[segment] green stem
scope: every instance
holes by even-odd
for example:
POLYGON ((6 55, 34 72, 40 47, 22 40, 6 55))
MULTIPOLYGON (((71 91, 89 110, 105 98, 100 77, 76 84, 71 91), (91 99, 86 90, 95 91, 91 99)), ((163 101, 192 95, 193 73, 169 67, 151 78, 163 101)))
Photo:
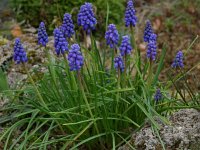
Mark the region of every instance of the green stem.
POLYGON ((28 70, 27 69, 25 64, 23 64, 26 72, 35 90, 37 94, 39 99, 45 108, 48 109, 48 108, 41 95, 38 89, 35 84, 35 83, 28 70))
POLYGON ((117 47, 116 46, 111 50, 112 52, 112 57, 111 62, 112 60, 111 65, 111 72, 112 74, 115 70, 114 69, 114 59, 117 54, 117 47))
POLYGON ((59 97, 59 101, 58 101, 61 107, 62 105, 63 107, 63 98, 59 90, 58 81, 57 83, 55 68, 53 65, 55 64, 52 62, 52 59, 48 50, 46 46, 44 50, 46 55, 46 56, 48 59, 47 65, 49 73, 50 73, 50 77, 51 76, 53 81, 52 81, 54 85, 56 91, 57 91, 55 95, 58 97, 59 97))
POLYGON ((64 61, 65 63, 65 68, 66 66, 65 71, 67 73, 68 77, 72 78, 73 79, 69 82, 71 82, 70 86, 72 86, 73 90, 77 91, 77 86, 75 78, 73 72, 70 72, 69 70, 69 66, 67 61, 66 56, 67 55, 63 54, 64 61))
POLYGON ((124 58, 124 66, 125 64, 124 73, 124 83, 126 86, 126 80, 127 68, 127 55, 125 55, 124 58))
POLYGON ((130 29, 131 29, 132 37, 132 41, 133 47, 136 52, 136 57, 137 63, 136 64, 141 72, 141 61, 140 52, 138 48, 137 47, 136 41, 135 38, 135 34, 133 26, 131 26, 130 29))
MULTIPOLYGON (((117 88, 118 92, 117 93, 116 102, 115 113, 118 114, 119 101, 120 95, 119 88, 120 90, 120 82, 121 78, 120 80, 121 76, 121 73, 119 68, 118 71, 118 77, 117 81, 118 79, 117 84, 117 88)), ((115 128, 117 131, 118 120, 116 120, 115 124, 115 128)))
POLYGON ((152 82, 153 77, 152 79, 153 76, 153 64, 151 59, 150 62, 150 63, 148 75, 147 79, 148 89, 150 89, 152 82))
POLYGON ((55 72, 54 68, 52 66, 52 60, 50 55, 48 51, 46 45, 44 50, 46 55, 46 56, 48 60, 49 61, 47 63, 50 63, 46 65, 48 66, 48 69, 53 78, 53 81, 56 87, 56 83, 55 72))
POLYGON ((81 80, 81 75, 79 70, 77 73, 79 84, 83 98, 88 109, 90 115, 92 119, 96 130, 99 135, 99 129, 98 131, 97 125, 95 121, 95 119, 90 107, 89 103, 85 94, 83 86, 81 80))
POLYGON ((87 50, 87 36, 86 31, 83 31, 84 35, 84 45, 87 50))
POLYGON ((118 70, 118 79, 117 86, 118 90, 117 95, 117 99, 116 110, 116 114, 118 114, 118 109, 119 103, 120 91, 119 93, 120 87, 121 73, 119 68, 118 70))
MULTIPOLYGON (((192 100, 193 100, 195 96, 193 92, 192 91, 192 90, 187 82, 186 76, 184 72, 180 69, 181 74, 183 75, 183 79, 186 85, 186 89, 187 89, 190 96, 192 100)), ((197 102, 198 104, 198 101, 197 102)))

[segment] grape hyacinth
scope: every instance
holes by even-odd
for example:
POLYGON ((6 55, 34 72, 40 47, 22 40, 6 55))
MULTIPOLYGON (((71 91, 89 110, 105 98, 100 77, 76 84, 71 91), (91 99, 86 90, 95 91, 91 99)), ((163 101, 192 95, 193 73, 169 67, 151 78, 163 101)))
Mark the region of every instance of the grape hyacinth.
POLYGON ((48 42, 48 35, 47 35, 45 26, 44 22, 41 22, 38 29, 38 44, 43 46, 47 46, 46 45, 48 42))
POLYGON ((82 5, 79 11, 77 22, 78 22, 78 25, 83 27, 83 30, 85 30, 87 34, 90 34, 91 31, 95 29, 95 25, 97 24, 97 20, 96 20, 93 10, 92 5, 91 3, 87 3, 87 2, 83 5, 82 5))
POLYGON ((171 68, 178 68, 176 67, 183 68, 184 67, 183 60, 183 53, 180 49, 180 51, 178 51, 174 60, 171 66, 173 67, 171 68))
POLYGON ((149 20, 147 20, 144 32, 144 38, 143 36, 144 42, 150 42, 150 37, 153 32, 153 30, 151 24, 149 20))
POLYGON ((136 12, 134 8, 133 2, 134 1, 130 0, 127 2, 127 7, 125 13, 125 26, 127 27, 132 26, 136 27, 135 26, 137 22, 136 12))
POLYGON ((63 22, 61 26, 61 29, 66 39, 67 38, 71 38, 74 33, 75 33, 74 28, 74 26, 71 14, 67 13, 64 14, 63 22))
POLYGON ((116 70, 121 70, 119 71, 123 72, 125 68, 122 57, 120 56, 118 56, 114 58, 114 66, 116 70))
POLYGON ((151 34, 150 39, 153 39, 151 40, 150 40, 147 46, 147 58, 149 58, 151 60, 155 61, 157 52, 157 46, 156 37, 158 37, 154 34, 151 34))
POLYGON ((162 99, 162 94, 160 90, 161 89, 157 89, 155 95, 154 96, 154 100, 157 102, 162 99))
POLYGON ((157 35, 154 33, 152 33, 149 38, 149 42, 153 42, 151 41, 156 42, 157 40, 157 35))
POLYGON ((121 55, 121 56, 130 55, 132 50, 132 47, 130 41, 130 37, 127 35, 122 37, 122 42, 120 47, 119 47, 121 55))
POLYGON ((60 29, 56 28, 53 33, 54 33, 54 44, 55 50, 57 55, 64 54, 66 50, 67 52, 68 50, 68 43, 65 38, 63 34, 60 29))
POLYGON ((74 44, 70 47, 72 48, 69 50, 68 56, 68 60, 70 68, 70 71, 76 71, 80 70, 84 63, 84 59, 80 50, 80 46, 78 44, 74 44))
POLYGON ((117 46, 119 39, 119 34, 117 30, 115 25, 114 24, 110 24, 108 27, 108 28, 105 34, 105 37, 107 45, 111 46, 110 47, 110 48, 114 48, 116 44, 117 46))
POLYGON ((14 46, 14 56, 13 57, 16 64, 24 63, 28 61, 27 55, 23 47, 19 38, 16 38, 14 46))

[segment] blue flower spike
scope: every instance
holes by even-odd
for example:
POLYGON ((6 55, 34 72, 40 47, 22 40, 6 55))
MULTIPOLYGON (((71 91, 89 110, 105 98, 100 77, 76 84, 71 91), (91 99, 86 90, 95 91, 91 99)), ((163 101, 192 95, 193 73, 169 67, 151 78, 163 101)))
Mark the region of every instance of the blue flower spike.
POLYGON ((38 29, 38 44, 44 46, 45 47, 48 42, 48 37, 45 26, 44 22, 41 22, 38 29))
POLYGON ((131 26, 135 27, 137 22, 136 11, 134 7, 133 1, 131 0, 129 0, 127 3, 127 5, 125 13, 125 26, 127 27, 131 27, 131 26))
POLYGON ((157 102, 161 100, 162 100, 162 94, 160 90, 161 89, 157 89, 154 96, 154 100, 157 102))
POLYGON ((116 48, 114 47, 118 44, 119 38, 119 34, 115 25, 114 24, 110 24, 108 27, 108 28, 105 34, 106 44, 110 46, 110 48, 116 48))
POLYGON ((16 64, 25 63, 28 61, 27 55, 23 47, 19 38, 16 38, 14 46, 14 53, 13 58, 16 64))
POLYGON ((68 56, 68 60, 70 68, 70 71, 79 71, 82 67, 84 63, 84 58, 80 50, 80 46, 78 44, 74 44, 70 47, 72 48, 69 50, 68 56))
POLYGON ((123 72, 125 68, 123 60, 121 56, 118 56, 114 58, 114 66, 116 70, 121 70, 119 71, 123 72))
POLYGON ((150 40, 147 46, 147 58, 151 60, 151 61, 155 61, 156 60, 157 50, 157 41, 156 43, 157 35, 153 33, 152 33, 150 37, 150 40))
POLYGON ((173 68, 183 68, 184 67, 183 60, 183 53, 180 49, 177 53, 175 58, 171 66, 173 68))
POLYGON ((71 38, 74 33, 75 33, 74 28, 74 26, 71 14, 67 13, 64 14, 63 22, 61 26, 61 29, 66 39, 67 38, 71 38))
POLYGON ((120 50, 121 56, 130 55, 132 50, 131 42, 130 41, 130 37, 127 35, 122 37, 122 42, 119 48, 120 50))
POLYGON ((90 34, 92 30, 95 30, 95 27, 97 23, 97 19, 96 19, 93 11, 92 4, 87 2, 85 2, 85 4, 81 6, 80 10, 79 11, 77 21, 79 26, 82 26, 83 30, 86 31, 87 34, 90 34))
POLYGON ((148 20, 147 20, 144 32, 144 38, 143 36, 144 42, 150 42, 150 37, 152 33, 153 35, 153 30, 151 24, 152 23, 148 20))
POLYGON ((68 43, 65 38, 64 35, 60 29, 56 28, 53 33, 54 33, 54 45, 56 53, 59 57, 60 54, 64 54, 66 50, 67 52, 68 50, 68 43))

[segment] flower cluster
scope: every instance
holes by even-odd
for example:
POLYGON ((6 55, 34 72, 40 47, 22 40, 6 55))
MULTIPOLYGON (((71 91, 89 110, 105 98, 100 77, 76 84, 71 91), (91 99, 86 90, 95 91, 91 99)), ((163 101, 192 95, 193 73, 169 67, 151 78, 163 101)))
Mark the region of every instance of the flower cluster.
POLYGON ((114 62, 114 66, 116 70, 121 70, 119 71, 123 72, 125 68, 122 57, 121 56, 117 56, 116 58, 115 56, 114 62))
POLYGON ((64 52, 68 50, 68 43, 65 38, 63 34, 60 29, 56 28, 53 33, 54 33, 54 45, 57 56, 58 55, 66 53, 64 52))
POLYGON ((149 20, 147 20, 144 32, 144 38, 143 36, 144 42, 150 42, 150 37, 153 32, 153 30, 151 24, 149 20))
POLYGON ((137 22, 136 12, 134 8, 133 2, 134 1, 130 0, 127 2, 127 7, 125 13, 125 23, 126 27, 133 26, 135 26, 137 22))
POLYGON ((89 3, 86 2, 85 4, 81 6, 78 16, 77 23, 78 21, 78 25, 83 27, 83 31, 84 30, 88 33, 86 34, 90 34, 91 30, 94 30, 95 28, 96 23, 97 25, 97 20, 96 20, 93 10, 92 5, 93 4, 89 3))
POLYGON ((154 100, 157 102, 162 99, 162 94, 160 90, 161 89, 157 89, 155 95, 154 96, 154 100))
POLYGON ((14 57, 13 55, 14 60, 16 63, 17 64, 24 63, 28 61, 26 52, 25 51, 23 47, 19 38, 16 38, 14 46, 14 57))
POLYGON ((171 66, 173 67, 171 68, 178 68, 176 67, 183 68, 184 67, 183 60, 183 53, 180 49, 180 51, 178 51, 174 60, 171 66))
MULTIPOLYGON (((62 25, 58 28, 54 29, 54 44, 55 50, 57 55, 64 54, 68 49, 68 43, 66 39, 71 37, 75 33, 74 29, 75 27, 72 20, 72 16, 68 13, 65 12, 62 25)), ((86 2, 80 9, 77 17, 78 25, 83 27, 87 34, 94 30, 97 23, 95 16, 93 11, 92 4, 86 2)), ((147 50, 146 54, 148 59, 152 61, 156 61, 157 49, 157 35, 153 31, 150 21, 148 20, 146 23, 143 39, 144 39, 144 42, 147 42, 147 50)), ((120 52, 120 55, 114 58, 114 66, 117 70, 124 71, 125 66, 123 61, 122 56, 130 55, 133 48, 131 47, 130 37, 127 35, 122 37, 122 42, 119 48, 120 52)), ((84 60, 80 50, 80 46, 77 44, 73 44, 69 52, 68 59, 71 71, 78 70, 83 66, 84 60)), ((105 34, 106 43, 110 48, 114 48, 118 45, 119 39, 119 34, 117 29, 114 24, 109 24, 107 30, 105 34)), ((125 14, 125 23, 126 27, 135 26, 137 22, 136 12, 134 8, 133 0, 128 0, 126 9, 125 14)), ((17 64, 27 62, 27 56, 21 43, 18 37, 15 42, 14 49, 14 59, 17 64)), ((38 44, 45 46, 48 42, 48 37, 45 26, 44 22, 41 22, 38 29, 38 44)), ((172 68, 178 68, 176 67, 182 68, 184 67, 183 60, 183 55, 182 51, 178 51, 178 52, 172 64, 172 68)))
POLYGON ((38 29, 38 44, 43 46, 47 46, 46 45, 48 42, 48 35, 47 35, 45 26, 44 22, 41 22, 38 29))
POLYGON ((127 35, 122 37, 122 42, 120 47, 119 47, 121 55, 122 56, 129 55, 131 53, 132 49, 132 47, 130 41, 130 37, 127 35))
POLYGON ((64 15, 63 22, 61 26, 61 29, 65 37, 68 38, 73 37, 71 36, 75 33, 74 29, 74 25, 72 20, 72 16, 68 13, 65 13, 64 15))
POLYGON ((110 47, 110 48, 114 48, 116 44, 117 46, 119 39, 119 34, 117 30, 115 25, 114 24, 110 24, 108 27, 108 28, 105 34, 105 37, 107 45, 111 46, 110 47))
POLYGON ((84 63, 84 59, 80 50, 80 46, 78 44, 74 44, 70 47, 72 48, 70 49, 68 54, 68 58, 70 69, 70 71, 76 71, 80 70, 84 63))
POLYGON ((148 40, 149 44, 151 42, 156 42, 157 40, 157 35, 153 33, 152 33, 149 38, 149 42, 148 40))
POLYGON ((157 52, 157 47, 156 36, 157 38, 156 34, 151 34, 150 39, 151 39, 148 44, 147 47, 147 58, 149 58, 151 60, 155 61, 157 52))

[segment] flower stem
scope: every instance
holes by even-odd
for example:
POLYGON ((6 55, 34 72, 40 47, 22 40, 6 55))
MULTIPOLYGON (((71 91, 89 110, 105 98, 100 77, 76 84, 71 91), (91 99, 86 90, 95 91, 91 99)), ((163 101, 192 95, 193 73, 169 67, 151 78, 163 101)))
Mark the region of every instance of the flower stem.
POLYGON ((141 63, 140 52, 138 48, 137 47, 136 41, 135 38, 135 34, 133 26, 131 26, 130 29, 131 29, 132 37, 132 41, 133 47, 136 52, 136 57, 137 63, 136 63, 140 71, 141 71, 141 63))
POLYGON ((84 45, 87 50, 87 36, 86 31, 83 31, 84 35, 84 45))
MULTIPOLYGON (((63 56, 66 68, 65 67, 66 74, 67 72, 68 77, 72 78, 72 82, 71 80, 72 84, 71 82, 72 86, 72 87, 76 92, 77 90, 77 86, 75 78, 73 72, 69 72, 69 68, 68 63, 66 57, 66 56, 64 53, 63 56)), ((70 85, 70 86, 71 86, 71 85, 70 85)))
POLYGON ((93 121, 95 128, 98 134, 99 132, 99 131, 97 127, 97 124, 96 124, 94 116, 91 109, 87 98, 85 94, 84 89, 82 84, 80 71, 77 72, 77 73, 79 84, 83 98, 88 109, 90 115, 93 121))
POLYGON ((153 71, 153 64, 151 59, 150 62, 148 74, 147 80, 148 88, 150 89, 152 81, 153 71))
POLYGON ((119 98, 120 94, 119 90, 120 88, 120 87, 121 73, 119 68, 118 71, 118 79, 117 86, 118 90, 117 95, 117 99, 116 110, 116 114, 118 114, 119 98))
POLYGON ((23 65, 28 76, 36 92, 39 99, 45 108, 48 109, 48 108, 41 95, 38 89, 35 84, 35 83, 28 70, 27 69, 25 64, 23 64, 23 65))

